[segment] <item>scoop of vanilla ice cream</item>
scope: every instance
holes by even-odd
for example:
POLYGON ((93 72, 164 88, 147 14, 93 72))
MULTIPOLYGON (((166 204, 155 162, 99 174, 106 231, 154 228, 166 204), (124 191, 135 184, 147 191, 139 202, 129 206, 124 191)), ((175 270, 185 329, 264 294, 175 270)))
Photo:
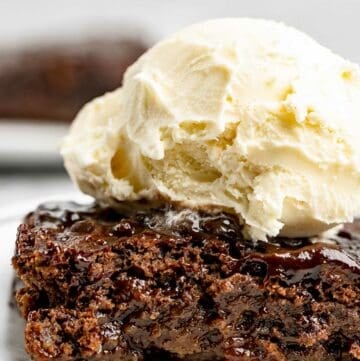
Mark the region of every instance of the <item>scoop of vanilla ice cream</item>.
POLYGON ((277 22, 242 18, 214 20, 191 26, 169 37, 152 48, 127 70, 122 88, 97 99, 86 105, 78 115, 62 147, 62 152, 68 172, 83 191, 106 203, 113 203, 118 200, 155 199, 160 197, 195 207, 213 206, 237 214, 244 223, 247 236, 256 239, 279 235, 299 237, 313 235, 339 223, 352 220, 360 211, 360 67, 334 54, 301 32, 277 22))

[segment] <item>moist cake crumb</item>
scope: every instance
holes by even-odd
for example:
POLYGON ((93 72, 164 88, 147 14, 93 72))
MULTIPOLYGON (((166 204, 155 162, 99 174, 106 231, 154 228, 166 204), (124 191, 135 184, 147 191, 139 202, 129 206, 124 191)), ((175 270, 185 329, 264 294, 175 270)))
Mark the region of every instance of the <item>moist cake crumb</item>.
POLYGON ((250 242, 242 237, 242 227, 234 216, 224 213, 210 213, 186 209, 172 205, 157 205, 153 207, 140 203, 123 204, 121 211, 94 205, 80 205, 73 203, 44 204, 30 214, 19 228, 13 264, 25 287, 17 293, 17 303, 27 322, 25 331, 26 349, 35 361, 109 360, 195 360, 355 360, 360 359, 360 262, 359 223, 347 225, 334 236, 296 239, 274 238, 267 242, 250 242))

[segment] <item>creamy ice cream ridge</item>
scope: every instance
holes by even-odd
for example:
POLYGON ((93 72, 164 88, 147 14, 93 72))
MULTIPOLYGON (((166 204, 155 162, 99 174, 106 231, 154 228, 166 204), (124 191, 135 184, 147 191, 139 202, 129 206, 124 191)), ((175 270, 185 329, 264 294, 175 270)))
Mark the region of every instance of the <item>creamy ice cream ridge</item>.
POLYGON ((113 203, 119 200, 156 199, 160 197, 194 207, 214 206, 237 214, 244 223, 247 235, 255 239, 264 239, 268 236, 306 236, 316 234, 337 224, 351 220, 360 213, 360 71, 358 66, 336 55, 301 32, 277 22, 251 19, 218 19, 191 26, 165 39, 152 48, 127 70, 122 88, 92 101, 81 110, 63 144, 62 151, 68 172, 83 191, 106 203, 113 203))

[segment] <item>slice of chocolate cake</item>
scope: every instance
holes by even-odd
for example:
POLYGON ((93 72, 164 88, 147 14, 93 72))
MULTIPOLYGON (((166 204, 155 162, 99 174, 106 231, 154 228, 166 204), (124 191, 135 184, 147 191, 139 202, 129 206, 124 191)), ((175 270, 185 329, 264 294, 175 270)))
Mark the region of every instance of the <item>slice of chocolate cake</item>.
POLYGON ((121 85, 124 72, 130 64, 136 60, 146 49, 144 42, 140 39, 125 36, 115 37, 109 38, 102 37, 97 40, 47 45, 46 44, 11 52, 3 49, 0 58, 0 118, 9 119, 25 119, 65 121, 70 122, 82 106, 91 99, 113 89, 121 85))
POLYGON ((246 241, 242 236, 242 227, 234 216, 223 213, 209 213, 167 205, 158 205, 154 208, 144 204, 134 203, 120 211, 96 206, 83 206, 70 203, 42 205, 27 217, 26 221, 19 229, 13 265, 26 287, 17 293, 18 304, 27 322, 25 333, 27 351, 35 361, 106 360, 207 360, 360 360, 360 236, 358 224, 348 226, 330 236, 314 238, 294 239, 276 238, 267 243, 246 241))

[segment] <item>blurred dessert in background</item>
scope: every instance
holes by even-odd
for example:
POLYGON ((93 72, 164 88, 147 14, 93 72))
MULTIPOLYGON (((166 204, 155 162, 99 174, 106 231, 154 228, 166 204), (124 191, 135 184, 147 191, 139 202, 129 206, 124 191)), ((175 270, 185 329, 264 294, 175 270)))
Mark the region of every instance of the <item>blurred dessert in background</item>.
POLYGON ((121 85, 124 71, 132 63, 145 51, 146 47, 143 41, 130 36, 117 38, 113 36, 108 38, 100 38, 82 41, 57 44, 46 44, 7 52, 3 50, 0 56, 0 119, 37 119, 71 121, 81 106, 91 99, 121 85))

